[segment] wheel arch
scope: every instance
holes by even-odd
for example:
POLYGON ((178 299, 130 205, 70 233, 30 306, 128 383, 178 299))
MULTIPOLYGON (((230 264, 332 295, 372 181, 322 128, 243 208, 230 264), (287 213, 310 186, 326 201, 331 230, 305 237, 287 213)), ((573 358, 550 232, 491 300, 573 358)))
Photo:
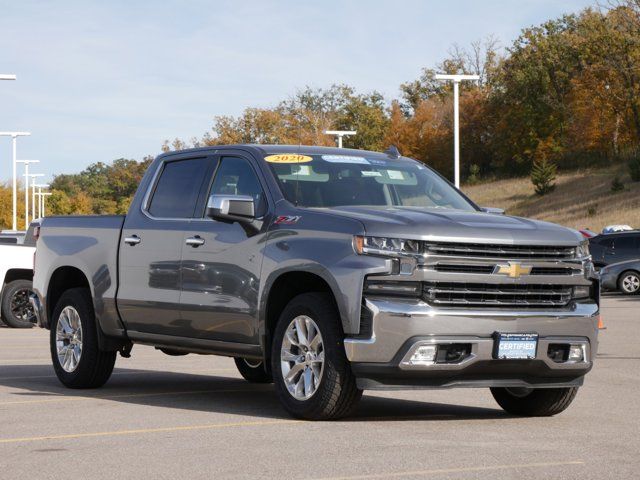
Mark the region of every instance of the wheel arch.
POLYGON ((334 306, 341 319, 341 328, 345 329, 344 318, 341 314, 335 293, 330 283, 321 273, 304 270, 289 270, 274 276, 269 283, 269 288, 265 295, 263 318, 264 324, 262 339, 265 365, 269 365, 272 336, 281 312, 290 301, 297 296, 304 293, 317 292, 327 293, 333 301, 334 306))

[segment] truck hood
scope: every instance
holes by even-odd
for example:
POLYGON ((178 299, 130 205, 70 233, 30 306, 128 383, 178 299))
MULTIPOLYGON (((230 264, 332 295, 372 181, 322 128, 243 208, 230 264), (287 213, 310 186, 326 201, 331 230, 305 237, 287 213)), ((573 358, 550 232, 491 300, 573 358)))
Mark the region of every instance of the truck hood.
POLYGON ((438 241, 447 241, 471 243, 486 243, 571 246, 579 244, 583 238, 580 232, 551 223, 518 217, 480 212, 468 212, 438 208, 430 209, 414 207, 359 207, 337 207, 330 210, 332 214, 356 219, 363 223, 366 235, 438 241))

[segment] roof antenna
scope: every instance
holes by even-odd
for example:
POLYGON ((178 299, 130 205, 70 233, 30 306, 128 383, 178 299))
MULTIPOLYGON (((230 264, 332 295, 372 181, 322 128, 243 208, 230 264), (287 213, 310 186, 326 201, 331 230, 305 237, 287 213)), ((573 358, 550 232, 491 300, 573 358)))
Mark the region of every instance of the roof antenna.
POLYGON ((391 145, 383 152, 389 157, 397 159, 401 157, 401 153, 395 145, 391 145))

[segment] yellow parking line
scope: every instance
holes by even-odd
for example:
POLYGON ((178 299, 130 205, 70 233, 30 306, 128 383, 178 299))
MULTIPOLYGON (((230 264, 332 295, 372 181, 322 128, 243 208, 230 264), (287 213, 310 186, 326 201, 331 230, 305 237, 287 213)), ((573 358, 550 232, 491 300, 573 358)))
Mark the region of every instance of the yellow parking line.
POLYGON ((53 435, 30 437, 0 439, 0 444, 19 443, 50 440, 73 439, 92 437, 116 436, 142 434, 171 432, 216 429, 236 427, 244 427, 263 426, 300 423, 300 420, 270 420, 268 421, 240 422, 234 422, 213 424, 182 426, 153 428, 143 429, 126 430, 95 432, 58 435, 53 435))
POLYGON ((57 395, 53 398, 33 400, 25 400, 0 402, 0 406, 11 405, 40 404, 73 401, 106 400, 125 398, 150 397, 157 396, 185 395, 189 395, 211 393, 233 393, 267 391, 269 390, 265 388, 256 390, 256 389, 243 388, 241 389, 195 390, 190 391, 158 392, 140 393, 122 394, 102 396, 90 396, 86 397, 80 396, 71 396, 57 395))
MULTIPOLYGON (((235 368, 227 368, 223 369, 205 369, 199 370, 177 371, 163 371, 159 370, 139 371, 134 371, 130 372, 124 371, 113 372, 112 375, 131 375, 154 374, 165 374, 188 375, 196 373, 210 373, 213 375, 217 373, 230 372, 234 372, 238 370, 235 368)), ((53 373, 49 375, 18 376, 4 377, 0 377, 0 381, 7 380, 23 380, 32 379, 55 378, 55 374, 53 373)))
POLYGON ((400 477, 458 473, 475 472, 503 470, 525 468, 536 468, 558 466, 583 465, 584 461, 551 462, 504 465, 484 466, 441 469, 420 470, 399 472, 376 473, 378 474, 333 477, 315 478, 313 480, 364 480, 384 478, 393 478, 400 477))

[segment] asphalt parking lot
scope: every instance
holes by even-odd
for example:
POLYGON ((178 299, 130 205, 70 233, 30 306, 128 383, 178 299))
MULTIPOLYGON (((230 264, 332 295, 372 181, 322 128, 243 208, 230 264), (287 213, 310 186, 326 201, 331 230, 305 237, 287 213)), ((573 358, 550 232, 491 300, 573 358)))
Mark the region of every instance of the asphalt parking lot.
POLYGON ((74 391, 62 388, 55 377, 49 360, 47 332, 41 329, 17 330, 0 327, 0 478, 288 478, 297 479, 468 478, 515 479, 550 478, 574 479, 637 478, 640 468, 640 298, 605 297, 602 310, 607 329, 602 332, 598 360, 570 409, 553 418, 514 418, 502 412, 486 389, 433 391, 367 392, 355 417, 344 421, 315 423, 292 420, 283 412, 270 385, 250 385, 241 379, 231 359, 196 355, 169 357, 149 347, 136 346, 130 359, 119 358, 112 378, 102 390, 74 391))

